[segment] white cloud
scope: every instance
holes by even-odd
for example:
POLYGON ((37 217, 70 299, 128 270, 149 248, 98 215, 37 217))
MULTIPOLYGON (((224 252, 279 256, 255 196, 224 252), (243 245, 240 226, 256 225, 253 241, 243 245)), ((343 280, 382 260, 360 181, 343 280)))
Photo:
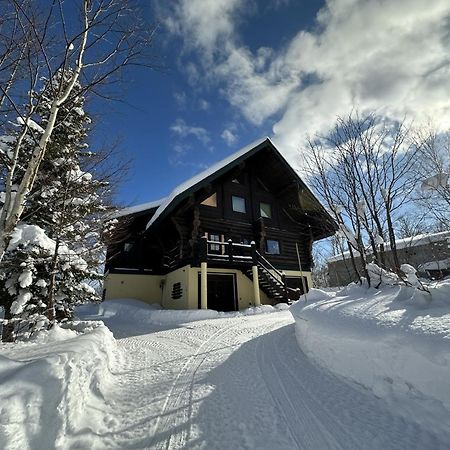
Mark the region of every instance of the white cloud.
POLYGON ((187 125, 183 119, 177 119, 175 123, 170 127, 171 131, 180 137, 185 138, 189 136, 193 136, 203 144, 207 146, 210 142, 211 138, 210 140, 209 134, 205 128, 200 127, 196 127, 187 125))
POLYGON ((185 51, 196 55, 196 64, 192 63, 189 76, 208 85, 217 87, 231 104, 250 122, 256 125, 271 123, 274 140, 294 156, 307 134, 324 133, 332 127, 337 116, 347 114, 356 107, 362 112, 372 110, 389 118, 400 119, 406 115, 418 123, 432 119, 443 128, 450 128, 450 2, 443 0, 328 0, 317 16, 317 24, 308 31, 300 30, 279 52, 264 46, 252 53, 245 45, 236 25, 242 18, 243 0, 181 0, 176 3, 175 12, 166 23, 171 31, 183 37, 186 43, 185 51))
POLYGON ((237 137, 230 129, 226 129, 222 132, 221 137, 230 147, 232 145, 236 142, 237 138, 237 137))
POLYGON ((237 11, 243 8, 244 0, 182 0, 177 2, 163 2, 159 4, 160 14, 166 17, 164 21, 169 30, 173 33, 182 36, 185 44, 190 47, 200 49, 204 57, 210 60, 217 48, 222 46, 224 42, 223 39, 228 39, 233 34, 237 11))
POLYGON ((181 109, 185 108, 187 99, 186 93, 182 91, 183 92, 174 92, 173 95, 175 101, 180 109, 181 109))
POLYGON ((209 102, 203 99, 200 99, 198 103, 201 110, 206 111, 210 108, 210 106, 209 102))

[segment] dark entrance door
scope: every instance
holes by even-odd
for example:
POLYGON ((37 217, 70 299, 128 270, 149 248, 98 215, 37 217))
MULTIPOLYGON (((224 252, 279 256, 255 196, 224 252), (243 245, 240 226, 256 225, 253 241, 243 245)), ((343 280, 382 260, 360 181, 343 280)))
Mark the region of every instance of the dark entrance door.
MULTIPOLYGON (((236 291, 235 274, 207 274, 207 285, 208 309, 212 309, 220 311, 233 311, 237 310, 236 305, 236 291)), ((200 273, 198 279, 198 293, 199 291, 198 306, 200 310, 201 304, 200 273)))

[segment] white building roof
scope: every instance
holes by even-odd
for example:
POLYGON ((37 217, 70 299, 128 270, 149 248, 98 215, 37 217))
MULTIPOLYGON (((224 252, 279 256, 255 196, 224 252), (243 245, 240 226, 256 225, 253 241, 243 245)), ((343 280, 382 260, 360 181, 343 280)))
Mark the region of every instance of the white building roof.
MULTIPOLYGON (((445 231, 443 232, 426 234, 422 234, 414 236, 396 240, 396 245, 397 249, 402 249, 408 247, 412 247, 429 244, 435 242, 445 241, 450 239, 450 231, 445 231)), ((349 258, 351 254, 347 251, 340 255, 336 255, 327 259, 328 264, 329 263, 349 258)), ((390 246, 387 242, 384 249, 389 250, 390 246)), ((359 252, 354 251, 354 256, 359 256, 359 252)))
POLYGON ((148 202, 125 208, 121 210, 114 215, 115 218, 122 217, 124 216, 133 214, 147 210, 157 207, 158 207, 165 201, 166 197, 165 197, 158 200, 150 202, 148 202))

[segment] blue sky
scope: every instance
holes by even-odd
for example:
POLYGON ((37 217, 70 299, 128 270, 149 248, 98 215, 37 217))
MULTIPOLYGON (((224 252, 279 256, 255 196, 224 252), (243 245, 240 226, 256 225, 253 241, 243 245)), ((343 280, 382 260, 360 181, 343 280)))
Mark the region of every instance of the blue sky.
POLYGON ((293 164, 301 165, 301 156, 306 137, 329 130, 337 116, 347 114, 354 108, 364 111, 373 111, 393 119, 409 117, 417 123, 431 120, 442 129, 448 129, 450 122, 450 63, 448 58, 450 38, 450 5, 448 1, 388 0, 331 0, 327 2, 278 0, 270 2, 250 0, 176 0, 142 2, 148 22, 158 21, 160 25, 153 50, 166 69, 151 72, 140 69, 128 71, 121 95, 123 102, 102 105, 96 141, 121 139, 121 150, 133 159, 130 175, 120 189, 119 200, 125 205, 149 201, 165 196, 179 183, 259 137, 269 135, 293 164))

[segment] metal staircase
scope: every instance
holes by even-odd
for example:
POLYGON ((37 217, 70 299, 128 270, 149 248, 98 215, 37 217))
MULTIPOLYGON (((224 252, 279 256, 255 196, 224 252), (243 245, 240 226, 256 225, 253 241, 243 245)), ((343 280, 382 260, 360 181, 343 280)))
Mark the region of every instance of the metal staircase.
MULTIPOLYGON (((298 299, 299 295, 296 290, 287 287, 285 277, 285 275, 277 269, 265 258, 258 252, 256 252, 259 284, 260 289, 270 298, 282 302, 289 303, 290 301, 298 299)), ((253 281, 253 276, 252 269, 249 268, 244 271, 245 275, 253 281)))

